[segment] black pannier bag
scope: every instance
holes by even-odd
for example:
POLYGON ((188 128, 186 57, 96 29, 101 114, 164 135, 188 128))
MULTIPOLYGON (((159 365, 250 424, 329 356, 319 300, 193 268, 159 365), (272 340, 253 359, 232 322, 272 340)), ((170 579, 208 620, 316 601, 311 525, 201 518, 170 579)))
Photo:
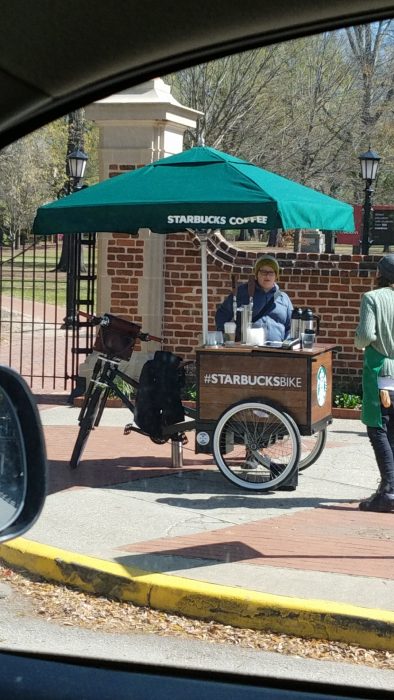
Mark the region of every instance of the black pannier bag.
POLYGON ((163 439, 163 428, 183 421, 185 416, 181 398, 181 390, 185 383, 185 372, 181 357, 167 351, 156 351, 153 359, 146 362, 141 371, 135 404, 134 421, 138 427, 154 439, 163 439))

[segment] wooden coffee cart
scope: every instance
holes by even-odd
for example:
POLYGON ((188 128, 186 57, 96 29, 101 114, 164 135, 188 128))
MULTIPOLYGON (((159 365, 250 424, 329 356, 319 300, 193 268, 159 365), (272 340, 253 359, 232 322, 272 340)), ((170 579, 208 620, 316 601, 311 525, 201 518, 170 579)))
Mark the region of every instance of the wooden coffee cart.
POLYGON ((315 344, 312 350, 255 347, 237 344, 229 347, 201 347, 196 350, 198 388, 195 448, 196 452, 213 453, 217 465, 228 479, 238 486, 256 491, 273 490, 279 487, 294 489, 297 484, 301 453, 301 436, 315 436, 317 446, 306 467, 315 460, 324 446, 327 425, 332 422, 332 354, 336 346, 329 344, 315 344))
POLYGON ((178 423, 164 424, 161 436, 145 432, 134 418, 140 385, 121 371, 118 366, 122 359, 130 359, 136 339, 149 340, 154 337, 142 332, 138 324, 106 314, 90 319, 101 328, 94 347, 98 356, 79 417, 80 428, 70 462, 72 469, 77 467, 91 429, 99 424, 110 390, 120 397, 133 414, 133 422, 126 426, 127 432, 139 432, 150 437, 154 442, 171 440, 173 466, 182 467, 182 446, 186 431, 195 431, 195 452, 213 454, 217 465, 225 477, 238 487, 254 491, 267 491, 279 488, 294 489, 298 482, 298 472, 310 465, 317 459, 325 445, 327 425, 331 422, 332 390, 332 353, 337 346, 317 343, 311 350, 250 346, 237 343, 229 347, 201 347, 196 349, 196 362, 198 389, 196 410, 185 408, 186 418, 178 423), (137 401, 125 395, 115 382, 116 377, 137 390, 137 401))

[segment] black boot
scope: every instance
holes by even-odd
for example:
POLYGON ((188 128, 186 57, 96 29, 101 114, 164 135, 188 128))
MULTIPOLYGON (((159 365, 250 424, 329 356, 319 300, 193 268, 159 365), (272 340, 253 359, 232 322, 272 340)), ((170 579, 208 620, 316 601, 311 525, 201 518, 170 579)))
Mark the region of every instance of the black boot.
POLYGON ((394 512, 394 487, 387 485, 381 485, 378 490, 367 499, 364 500, 359 503, 359 509, 363 511, 378 512, 394 512))

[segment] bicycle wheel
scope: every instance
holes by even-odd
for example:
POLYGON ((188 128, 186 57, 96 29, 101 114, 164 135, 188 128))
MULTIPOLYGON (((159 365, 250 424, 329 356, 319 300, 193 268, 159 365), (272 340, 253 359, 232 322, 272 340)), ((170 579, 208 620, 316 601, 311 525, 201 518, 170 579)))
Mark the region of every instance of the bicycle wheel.
POLYGON ((101 394, 101 389, 96 388, 93 392, 83 418, 80 424, 80 428, 70 461, 70 469, 76 469, 78 465, 86 445, 90 432, 93 428, 99 405, 101 394))
POLYGON ((253 491, 266 491, 274 489, 293 475, 298 465, 300 450, 300 435, 294 420, 288 415, 269 405, 258 401, 243 401, 226 410, 216 425, 213 438, 213 454, 217 465, 227 479, 239 487, 253 491))
POLYGON ((301 436, 301 448, 300 459, 298 467, 299 471, 301 471, 312 465, 320 456, 325 446, 327 439, 327 429, 325 428, 320 431, 310 436, 301 436))
POLYGON ((87 388, 82 406, 78 416, 78 422, 80 426, 86 414, 90 401, 92 395, 97 387, 95 381, 101 369, 102 365, 101 360, 98 360, 95 364, 92 375, 87 388))

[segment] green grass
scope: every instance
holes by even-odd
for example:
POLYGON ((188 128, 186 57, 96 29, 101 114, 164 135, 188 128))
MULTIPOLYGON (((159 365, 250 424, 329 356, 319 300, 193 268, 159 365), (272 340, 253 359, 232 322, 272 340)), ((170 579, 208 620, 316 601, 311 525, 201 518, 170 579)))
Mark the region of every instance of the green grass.
MULTIPOLYGON (((47 283, 45 287, 42 280, 36 280, 34 286, 32 281, 25 282, 23 289, 21 285, 14 282, 13 286, 3 280, 2 287, 2 294, 5 296, 12 296, 16 298, 22 298, 38 302, 61 306, 66 306, 66 281, 64 276, 64 280, 55 288, 54 282, 47 283)), ((87 298, 87 282, 81 282, 80 293, 81 298, 87 298)))
POLYGON ((36 248, 35 253, 33 248, 28 248, 14 251, 13 262, 11 256, 11 250, 4 247, 2 250, 2 266, 6 268, 15 267, 13 268, 31 267, 35 266, 43 269, 56 266, 57 262, 57 258, 56 249, 52 247, 46 249, 36 248))
MULTIPOLYGON (((11 251, 3 247, 0 270, 2 279, 2 295, 11 296, 35 301, 65 307, 66 303, 66 292, 67 274, 63 272, 56 272, 56 267, 61 251, 61 245, 56 252, 55 246, 39 247, 35 249, 28 248, 23 251, 14 251, 13 261, 10 260, 11 251), (24 279, 22 288, 22 269, 24 279), (11 286, 11 276, 14 280, 11 286)), ((85 299, 88 295, 88 281, 82 280, 80 288, 80 296, 85 299)))

